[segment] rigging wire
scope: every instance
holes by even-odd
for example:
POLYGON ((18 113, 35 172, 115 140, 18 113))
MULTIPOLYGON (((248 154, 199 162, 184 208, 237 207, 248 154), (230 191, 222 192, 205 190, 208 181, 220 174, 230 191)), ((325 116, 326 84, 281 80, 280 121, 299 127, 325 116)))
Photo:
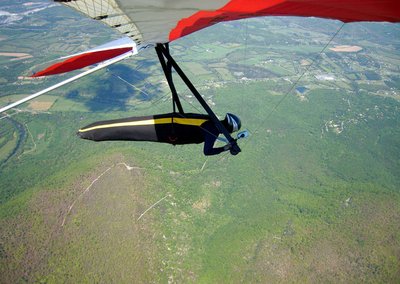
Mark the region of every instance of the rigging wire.
POLYGON ((140 92, 146 96, 146 98, 150 98, 150 95, 144 91, 137 87, 131 83, 130 83, 121 77, 117 75, 113 74, 111 75, 119 79, 127 84, 140 92))
MULTIPOLYGON (((303 72, 290 87, 280 100, 277 102, 267 115, 265 119, 263 119, 261 123, 257 126, 253 133, 255 134, 261 127, 261 126, 265 124, 267 120, 269 120, 272 115, 289 95, 297 85, 304 76, 306 75, 317 60, 317 59, 326 49, 336 37, 344 27, 345 23, 342 23, 342 24, 337 30, 331 37, 318 54, 316 54, 312 60, 311 64, 307 66, 303 72)), ((249 139, 244 143, 242 148, 246 146, 248 144, 249 140, 249 139)))
MULTIPOLYGON (((342 24, 338 29, 331 37, 318 54, 314 56, 314 57, 311 63, 290 87, 280 100, 278 101, 267 115, 265 119, 257 126, 253 132, 253 134, 257 133, 257 132, 265 123, 272 115, 289 95, 304 76, 304 75, 308 73, 308 72, 317 60, 317 56, 318 58, 326 49, 336 37, 344 27, 345 23, 342 23, 342 24)), ((216 165, 228 157, 229 157, 228 152, 225 152, 220 155, 221 157, 212 165, 216 165)), ((248 144, 250 140, 250 138, 248 140, 243 143, 242 143, 241 147, 242 151, 248 144)), ((203 171, 205 167, 205 163, 201 170, 203 171)))
MULTIPOLYGON (((244 52, 243 57, 244 55, 243 61, 244 67, 244 77, 246 77, 245 75, 248 74, 249 69, 248 58, 248 23, 249 19, 245 19, 244 23, 245 23, 244 33, 244 37, 245 45, 244 52)), ((241 96, 241 105, 244 105, 245 101, 245 96, 241 96)), ((244 93, 246 88, 245 84, 241 84, 243 87, 243 91, 244 93)))
MULTIPOLYGON (((127 106, 130 106, 137 107, 144 104, 148 103, 150 104, 148 107, 142 108, 142 110, 149 109, 157 105, 163 101, 169 96, 170 96, 170 93, 166 93, 166 94, 154 100, 152 99, 148 101, 144 100, 140 102, 133 103, 125 102, 123 103, 127 106)), ((106 68, 106 72, 110 72, 111 76, 112 76, 118 79, 137 90, 146 96, 146 98, 151 98, 151 96, 146 92, 134 85, 120 76, 113 74, 111 70, 108 68, 106 68)), ((119 100, 115 100, 104 98, 100 99, 97 99, 96 102, 97 103, 107 104, 115 102, 119 100)), ((139 71, 144 65, 145 64, 141 64, 134 70, 139 71)), ((155 85, 151 83, 146 80, 145 81, 146 83, 153 86, 155 85)))

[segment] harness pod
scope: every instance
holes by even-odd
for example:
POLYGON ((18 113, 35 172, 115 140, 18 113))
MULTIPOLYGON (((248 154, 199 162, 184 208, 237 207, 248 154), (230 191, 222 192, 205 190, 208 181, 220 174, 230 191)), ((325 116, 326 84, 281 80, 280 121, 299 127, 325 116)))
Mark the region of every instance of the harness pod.
POLYGON ((183 144, 196 144, 204 142, 204 134, 202 129, 202 125, 211 119, 208 115, 189 113, 182 114, 178 113, 168 113, 159 115, 136 117, 132 117, 120 119, 95 122, 80 129, 76 134, 81 138, 96 141, 145 141, 165 143, 176 145, 183 144))

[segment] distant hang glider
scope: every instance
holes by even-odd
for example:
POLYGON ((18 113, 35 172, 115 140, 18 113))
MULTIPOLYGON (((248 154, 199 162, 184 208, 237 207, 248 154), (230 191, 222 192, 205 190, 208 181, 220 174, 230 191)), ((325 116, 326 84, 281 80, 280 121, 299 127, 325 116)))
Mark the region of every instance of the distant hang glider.
POLYGON ((290 16, 315 17, 339 20, 345 22, 370 21, 400 22, 400 0, 394 0, 184 0, 53 0, 72 8, 95 20, 100 21, 123 34, 127 39, 111 43, 70 57, 45 69, 34 74, 33 77, 37 77, 58 74, 71 71, 92 65, 99 64, 93 68, 44 90, 0 109, 0 113, 66 84, 133 55, 147 46, 155 46, 160 61, 172 93, 174 110, 176 106, 180 113, 184 113, 172 80, 172 68, 176 71, 201 104, 230 143, 237 146, 235 141, 223 127, 215 115, 171 56, 169 52, 168 43, 182 37, 220 22, 263 16, 290 16))

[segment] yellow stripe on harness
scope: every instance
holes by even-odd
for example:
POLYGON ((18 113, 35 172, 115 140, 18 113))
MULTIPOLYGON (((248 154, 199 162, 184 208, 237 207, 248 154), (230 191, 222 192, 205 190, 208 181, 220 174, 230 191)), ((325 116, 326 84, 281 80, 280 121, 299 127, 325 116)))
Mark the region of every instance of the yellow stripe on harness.
POLYGON ((140 126, 160 124, 166 124, 173 123, 185 125, 199 126, 203 124, 203 123, 207 121, 206 119, 184 118, 156 118, 158 119, 153 119, 137 121, 120 122, 116 123, 112 123, 101 125, 96 126, 84 129, 80 129, 79 132, 85 132, 100 129, 119 127, 140 126))

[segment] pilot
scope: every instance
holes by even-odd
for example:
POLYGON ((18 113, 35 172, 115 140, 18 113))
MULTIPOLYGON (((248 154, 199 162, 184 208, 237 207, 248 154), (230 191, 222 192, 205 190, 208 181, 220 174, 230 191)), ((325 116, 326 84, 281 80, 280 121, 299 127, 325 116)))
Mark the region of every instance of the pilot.
MULTIPOLYGON (((175 145, 179 145, 204 143, 203 153, 208 156, 211 155, 216 155, 229 150, 234 156, 241 150, 230 143, 222 147, 214 147, 215 142, 221 132, 208 115, 189 113, 175 113, 162 114, 150 116, 134 117, 112 120, 95 122, 79 130, 76 134, 81 138, 96 141, 145 141, 165 143, 175 145)), ((239 130, 241 126, 241 121, 235 114, 227 113, 225 117, 221 122, 230 134, 239 130)))
MULTIPOLYGON (((210 119, 201 126, 203 131, 204 139, 204 146, 203 151, 204 155, 215 155, 219 154, 224 151, 232 150, 232 145, 229 143, 222 147, 214 147, 215 142, 219 136, 220 132, 214 123, 210 119)), ((240 119, 235 114, 227 113, 224 120, 221 121, 225 128, 231 133, 238 131, 241 127, 241 123, 240 119)))

